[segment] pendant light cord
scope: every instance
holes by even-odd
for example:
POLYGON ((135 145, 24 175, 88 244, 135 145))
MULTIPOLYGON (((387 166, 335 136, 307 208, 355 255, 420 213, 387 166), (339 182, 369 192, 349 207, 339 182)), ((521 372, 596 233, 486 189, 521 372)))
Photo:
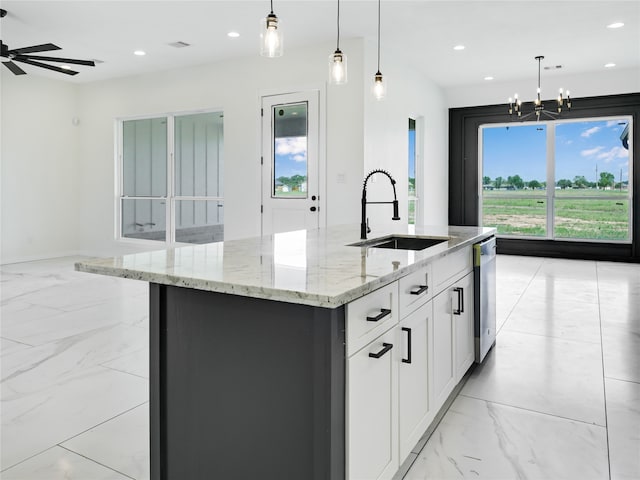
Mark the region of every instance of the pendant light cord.
POLYGON ((379 73, 380 69, 379 67, 380 65, 380 16, 380 0, 378 0, 378 57, 377 62, 378 66, 377 70, 379 73))
POLYGON ((337 3, 337 50, 339 50, 340 30, 340 0, 338 0, 337 3))
POLYGON ((271 12, 269 13, 273 14, 273 0, 270 0, 271 12))

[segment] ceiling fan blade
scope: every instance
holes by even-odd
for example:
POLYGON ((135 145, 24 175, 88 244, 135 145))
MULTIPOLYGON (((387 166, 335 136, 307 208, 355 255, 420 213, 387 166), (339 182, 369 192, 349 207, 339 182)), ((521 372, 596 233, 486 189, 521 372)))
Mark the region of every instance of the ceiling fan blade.
POLYGON ((6 61, 8 62, 2 62, 3 65, 7 67, 10 71, 16 75, 23 75, 27 73, 23 70, 17 65, 11 61, 6 61))
POLYGON ((75 75, 79 73, 79 72, 68 69, 64 69, 60 67, 54 66, 24 58, 20 59, 14 58, 15 61, 17 61, 39 67, 62 73, 69 75, 75 75))
POLYGON ((53 57, 38 56, 32 55, 15 55, 14 60, 20 61, 25 59, 30 60, 35 60, 55 62, 74 64, 89 66, 95 66, 95 62, 88 60, 82 60, 65 58, 53 57))
POLYGON ((50 43, 44 44, 27 47, 20 48, 9 50, 7 53, 15 55, 20 55, 24 54, 56 50, 60 50, 62 48, 50 43))

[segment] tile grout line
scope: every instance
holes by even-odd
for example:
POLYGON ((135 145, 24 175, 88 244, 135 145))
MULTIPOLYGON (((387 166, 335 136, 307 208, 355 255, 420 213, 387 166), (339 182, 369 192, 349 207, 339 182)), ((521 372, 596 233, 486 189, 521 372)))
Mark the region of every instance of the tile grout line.
MULTIPOLYGON (((119 417, 149 402, 149 400, 147 400, 126 410, 105 420, 94 425, 86 429, 63 440, 57 443, 60 445, 73 439, 88 432, 93 429, 98 427, 119 417)), ((107 368, 106 366, 102 368, 107 368)))
POLYGON ((601 360, 603 377, 602 379, 605 422, 607 445, 607 455, 609 479, 611 480, 611 467, 610 448, 609 439, 608 416, 607 407, 606 384, 606 380, 604 358, 604 348, 602 330, 602 321, 600 297, 598 270, 598 263, 596 260, 595 265, 596 283, 598 299, 598 313, 600 332, 601 360))
POLYGON ((81 457, 93 463, 95 463, 103 467, 113 471, 130 479, 135 480, 135 478, 107 465, 97 461, 89 457, 64 446, 60 444, 56 444, 56 446, 81 457))
POLYGON ((563 416, 522 407, 492 400, 489 400, 467 394, 460 393, 460 396, 480 401, 491 403, 498 405, 507 407, 551 417, 578 423, 590 426, 600 427, 606 429, 606 425, 600 425, 600 424, 563 416))
POLYGON ((513 306, 507 315, 504 321, 500 327, 496 332, 496 337, 501 331, 509 320, 509 318, 515 309, 522 299, 526 291, 529 287, 542 267, 544 260, 540 262, 540 263, 536 270, 533 274, 520 294, 518 299, 513 306))

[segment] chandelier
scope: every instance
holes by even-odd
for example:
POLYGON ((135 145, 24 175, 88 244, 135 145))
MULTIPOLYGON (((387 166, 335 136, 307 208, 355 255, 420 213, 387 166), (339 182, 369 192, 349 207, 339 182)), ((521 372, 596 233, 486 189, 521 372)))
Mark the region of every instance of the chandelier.
POLYGON ((523 121, 535 114, 537 122, 539 121, 542 115, 543 115, 550 119, 556 119, 561 113, 564 106, 567 110, 571 110, 571 104, 570 91, 566 90, 566 99, 563 95, 563 89, 560 87, 558 96, 556 100, 556 110, 547 110, 542 102, 541 97, 540 75, 541 69, 541 61, 545 56, 536 56, 535 58, 538 62, 538 77, 537 96, 533 103, 535 108, 532 111, 522 116, 522 103, 516 92, 513 98, 509 98, 509 107, 508 111, 509 115, 517 114, 518 119, 523 120, 523 121))

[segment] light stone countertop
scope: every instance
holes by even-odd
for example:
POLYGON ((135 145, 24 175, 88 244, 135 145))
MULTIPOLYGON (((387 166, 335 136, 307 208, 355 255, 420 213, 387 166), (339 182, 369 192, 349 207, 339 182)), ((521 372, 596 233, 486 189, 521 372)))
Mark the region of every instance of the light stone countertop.
POLYGON ((348 244, 359 242, 360 224, 353 224, 309 230, 303 230, 222 242, 178 247, 101 259, 97 258, 76 263, 75 270, 169 285, 321 307, 334 308, 349 302, 417 270, 430 261, 465 246, 473 244, 495 234, 495 228, 449 226, 435 227, 399 227, 383 233, 370 234, 370 238, 378 238, 393 234, 451 238, 447 241, 420 251, 415 251, 357 247, 348 244))

